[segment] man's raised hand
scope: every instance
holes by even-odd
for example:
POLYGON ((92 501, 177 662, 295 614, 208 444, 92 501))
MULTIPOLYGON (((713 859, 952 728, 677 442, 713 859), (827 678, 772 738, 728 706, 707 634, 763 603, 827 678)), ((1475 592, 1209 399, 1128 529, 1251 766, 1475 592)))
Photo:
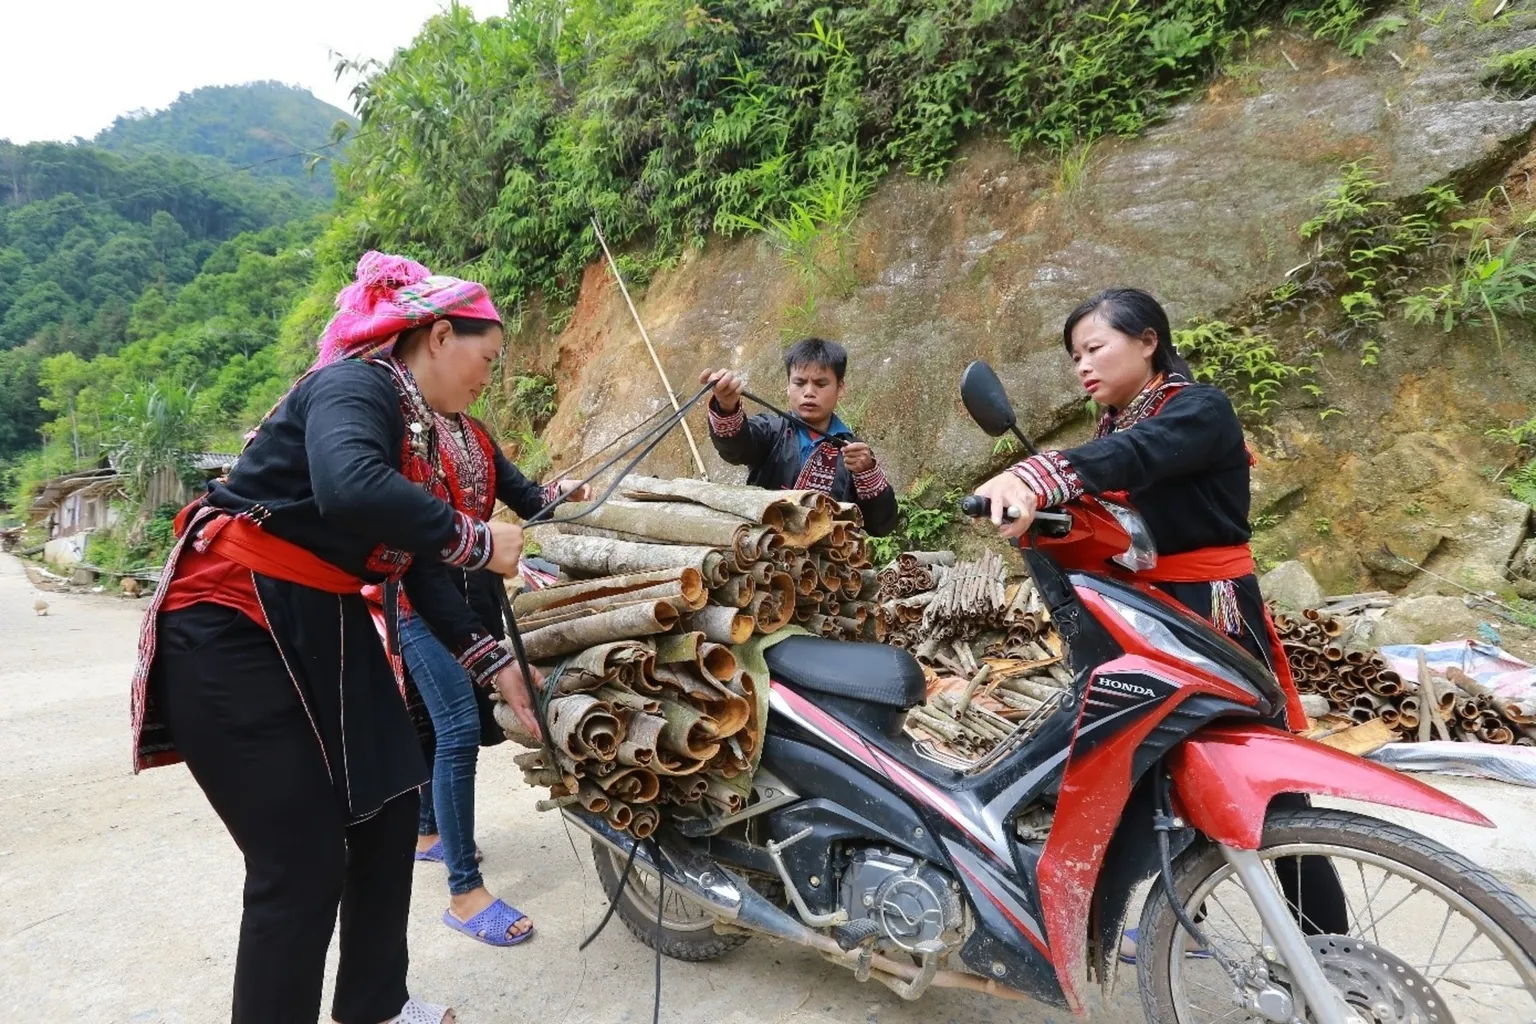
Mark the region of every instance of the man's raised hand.
POLYGON ((874 467, 875 459, 872 450, 867 443, 854 441, 843 446, 842 453, 845 467, 852 473, 863 473, 874 467))
POLYGON ((713 399, 720 412, 729 414, 734 412, 740 403, 740 398, 745 386, 744 381, 736 372, 728 369, 704 370, 699 377, 700 384, 713 384, 713 399))

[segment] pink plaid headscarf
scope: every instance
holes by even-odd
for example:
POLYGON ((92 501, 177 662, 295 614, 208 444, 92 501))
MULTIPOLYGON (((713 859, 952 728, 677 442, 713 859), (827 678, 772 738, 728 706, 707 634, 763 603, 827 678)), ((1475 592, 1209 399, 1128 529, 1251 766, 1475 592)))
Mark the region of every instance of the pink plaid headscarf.
POLYGON ((478 283, 442 275, 433 275, 425 266, 402 256, 369 251, 358 262, 355 281, 341 291, 336 300, 337 311, 322 333, 318 356, 312 370, 343 358, 383 356, 389 352, 402 331, 448 316, 453 316, 502 322, 486 288, 478 283))
MULTIPOLYGON (((502 322, 484 285, 447 276, 432 275, 426 267, 402 256, 369 251, 359 259, 354 282, 342 290, 335 301, 338 311, 327 324, 321 337, 317 358, 300 379, 333 362, 349 358, 379 357, 389 354, 402 331, 449 316, 502 322)), ((286 393, 263 418, 262 424, 282 405, 286 393)), ((258 435, 260 424, 245 436, 247 446, 258 435)))

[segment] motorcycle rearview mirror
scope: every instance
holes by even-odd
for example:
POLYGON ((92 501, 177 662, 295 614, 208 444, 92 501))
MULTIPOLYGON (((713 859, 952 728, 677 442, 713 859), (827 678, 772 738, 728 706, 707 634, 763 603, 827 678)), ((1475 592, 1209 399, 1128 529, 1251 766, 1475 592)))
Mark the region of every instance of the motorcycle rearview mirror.
POLYGON ((968 413, 988 436, 998 437, 1011 431, 1018 439, 1029 454, 1036 454, 1036 449, 1018 427, 1015 414, 1002 383, 993 369, 986 362, 978 360, 969 364, 963 372, 961 380, 961 396, 968 413))

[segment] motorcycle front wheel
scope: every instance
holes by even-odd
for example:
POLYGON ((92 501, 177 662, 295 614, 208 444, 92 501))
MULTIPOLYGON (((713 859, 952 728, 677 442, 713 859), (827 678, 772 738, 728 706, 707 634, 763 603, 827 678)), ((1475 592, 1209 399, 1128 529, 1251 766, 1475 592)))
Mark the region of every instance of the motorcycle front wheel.
MULTIPOLYGON (((1367 1024, 1532 1024, 1536 1019, 1536 911, 1493 875, 1449 848, 1403 827, 1356 813, 1334 809, 1300 808, 1272 811, 1258 852, 1272 883, 1282 889, 1328 979, 1367 1024)), ((1214 844, 1199 841, 1173 863, 1174 884, 1185 909, 1205 935, 1210 948, 1201 949, 1178 922, 1164 884, 1156 881, 1142 914, 1137 945, 1138 980, 1147 1017, 1158 1024, 1228 1024, 1232 1022, 1289 1022, 1304 1000, 1292 997, 1291 980, 1238 877, 1214 844)))

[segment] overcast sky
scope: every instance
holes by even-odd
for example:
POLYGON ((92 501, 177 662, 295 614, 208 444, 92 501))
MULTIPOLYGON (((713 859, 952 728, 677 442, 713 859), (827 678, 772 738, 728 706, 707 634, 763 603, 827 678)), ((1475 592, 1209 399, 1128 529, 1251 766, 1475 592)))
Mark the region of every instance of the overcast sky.
MULTIPOLYGON (((335 81, 333 50, 343 55, 385 58, 410 42, 425 19, 448 4, 445 0, 100 0, 20 0, 2 3, 5 44, 0 64, 0 137, 19 142, 91 137, 123 113, 140 108, 162 109, 181 93, 198 87, 271 79, 308 88, 318 96, 349 112, 352 81, 335 81)), ((507 0, 462 0, 479 18, 504 12, 507 0)))

